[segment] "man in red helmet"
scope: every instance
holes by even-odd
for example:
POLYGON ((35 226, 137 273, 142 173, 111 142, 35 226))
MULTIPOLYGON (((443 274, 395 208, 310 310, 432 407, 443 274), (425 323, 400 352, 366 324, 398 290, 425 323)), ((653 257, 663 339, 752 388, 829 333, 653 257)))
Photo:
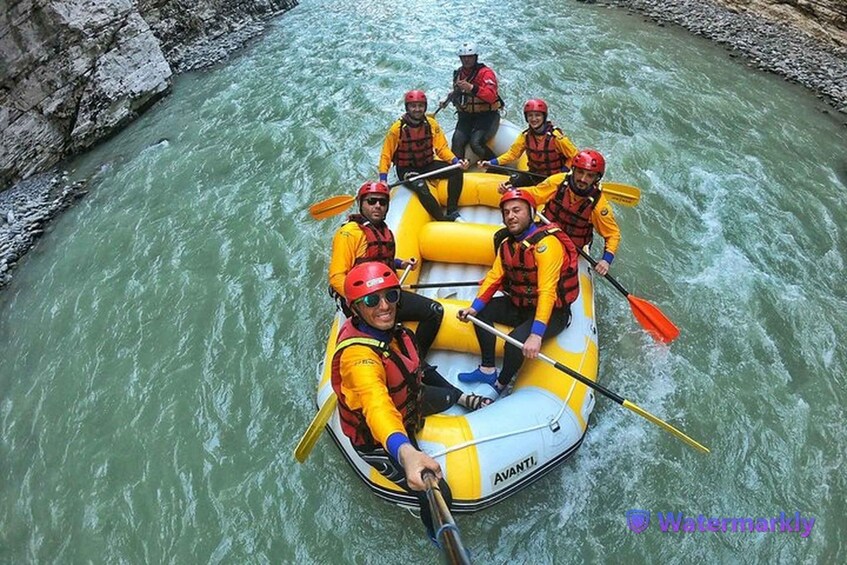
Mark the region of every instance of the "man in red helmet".
MULTIPOLYGON (((367 181, 358 190, 359 213, 350 215, 345 223, 337 231, 333 239, 329 270, 330 293, 338 300, 340 307, 349 318, 351 314, 345 292, 344 279, 355 265, 369 261, 378 261, 394 269, 417 268, 415 261, 395 258, 395 242, 393 234, 384 221, 389 208, 390 190, 384 182, 367 181)), ((418 321, 417 334, 422 356, 426 356, 436 336, 443 317, 443 308, 439 303, 416 293, 404 291, 398 314, 398 321, 418 321)))
MULTIPOLYGON (((548 120, 548 105, 543 99, 529 99, 524 106, 524 116, 529 126, 518 137, 507 152, 489 161, 479 161, 477 165, 484 168, 490 165, 499 165, 511 163, 518 160, 525 151, 527 155, 529 172, 546 177, 559 173, 568 171, 572 161, 578 152, 577 148, 563 132, 548 120)), ((512 176, 510 183, 513 187, 531 186, 538 183, 537 177, 523 173, 517 173, 512 176)))
MULTIPOLYGON (((579 249, 591 244, 595 229, 604 239, 604 252, 594 269, 601 275, 606 275, 620 243, 621 235, 610 204, 602 192, 600 181, 605 171, 605 159, 597 150, 588 149, 579 152, 573 159, 571 172, 551 175, 539 184, 525 189, 537 202, 546 204, 544 213, 547 219, 561 226, 579 249)), ((508 190, 509 186, 503 185, 501 191, 508 190)))
POLYGON ((467 146, 481 159, 490 160, 496 156, 486 143, 495 136, 499 126, 500 117, 499 111, 503 106, 503 102, 499 95, 497 77, 492 69, 478 61, 478 49, 474 43, 464 42, 457 50, 462 65, 453 73, 453 90, 446 99, 452 101, 457 110, 457 122, 451 145, 454 154, 463 157, 467 146))
MULTIPOLYGON (((434 117, 426 115, 427 99, 424 92, 419 90, 413 90, 406 93, 404 98, 406 113, 393 123, 385 137, 378 167, 380 181, 386 182, 389 169, 393 161, 398 179, 404 179, 411 175, 425 173, 446 167, 450 164, 461 163, 463 170, 468 168, 469 163, 456 157, 447 145, 446 137, 434 117)), ((430 191, 426 182, 422 180, 405 184, 416 193, 427 212, 437 221, 454 221, 459 218, 458 203, 462 189, 462 170, 455 169, 430 178, 448 178, 447 213, 442 212, 440 205, 430 191)))
POLYGON ((572 242, 557 225, 536 224, 533 220, 536 204, 532 196, 523 189, 511 189, 502 196, 500 203, 506 233, 498 247, 494 264, 486 276, 476 297, 470 307, 459 310, 458 319, 467 321, 467 315, 473 315, 490 324, 501 323, 514 327, 510 336, 524 343, 522 350, 506 343, 502 371, 498 376, 495 364, 495 336, 474 325, 481 352, 481 363, 475 371, 457 375, 461 382, 483 382, 492 386, 499 393, 507 387, 522 365, 524 357, 532 359, 538 356, 543 338, 555 337, 568 326, 571 318, 570 305, 579 295, 578 255, 572 242), (502 291, 506 296, 493 297, 497 291, 502 291))
POLYGON ((421 370, 422 359, 413 333, 396 323, 398 303, 401 299, 400 283, 393 269, 380 262, 364 262, 353 267, 345 278, 344 287, 353 315, 341 326, 331 364, 331 383, 338 400, 338 408, 342 430, 362 459, 389 479, 417 496, 421 507, 421 517, 430 536, 434 539, 434 530, 424 492, 425 486, 420 473, 429 469, 439 478, 442 490, 449 502, 449 488, 443 479, 439 463, 418 448, 414 435, 422 428, 424 417, 444 410, 455 403, 474 409, 491 402, 475 395, 466 395, 451 385, 432 369, 421 370))

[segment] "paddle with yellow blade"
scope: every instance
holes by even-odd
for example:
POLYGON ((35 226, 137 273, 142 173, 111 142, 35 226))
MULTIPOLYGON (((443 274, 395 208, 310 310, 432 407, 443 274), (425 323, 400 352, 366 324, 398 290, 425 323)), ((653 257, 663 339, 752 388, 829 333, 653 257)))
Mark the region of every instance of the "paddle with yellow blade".
MULTIPOLYGON (((337 403, 337 397, 334 391, 330 395, 321 407, 309 425, 306 431, 298 443, 294 451, 294 457, 300 463, 304 463, 309 455, 335 410, 337 403)), ((413 257, 408 265, 405 269, 400 279, 401 286, 412 268, 415 261, 413 257)))
MULTIPOLYGON (((610 201, 630 207, 637 205, 641 196, 641 191, 637 187, 625 184, 608 181, 602 181, 601 186, 602 192, 610 201)), ((486 169, 496 170, 511 173, 520 173, 536 178, 540 181, 548 178, 543 175, 500 165, 488 165, 486 169)))
MULTIPOLYGON (((658 307, 646 300, 633 295, 626 290, 612 275, 608 274, 602 276, 627 298, 633 314, 642 327, 656 339, 664 343, 670 343, 679 336, 680 330, 658 307)), ((598 262, 581 248, 577 248, 578 253, 587 260, 594 268, 598 262)), ((543 222, 548 224, 551 222, 541 213, 537 214, 543 222)))
MULTIPOLYGON (((341 213, 352 205, 356 201, 356 196, 346 195, 337 195, 316 203, 310 206, 309 211, 310 215, 316 220, 322 220, 336 215, 341 213)), ((451 165, 399 181, 389 184, 389 188, 393 188, 402 184, 432 177, 462 167, 460 163, 451 165)))
POLYGON ((462 542, 458 528, 443 497, 435 475, 431 470, 427 469, 422 472, 422 478, 427 487, 426 494, 435 529, 435 536, 443 552, 447 563, 454 564, 470 564, 470 558, 462 542))
MULTIPOLYGON (((688 436, 668 423, 588 378, 540 352, 538 358, 585 385, 591 388, 624 407, 662 428, 683 441, 690 446, 704 453, 711 452, 708 448, 688 436)), ((501 338, 518 348, 522 348, 524 344, 519 341, 489 325, 473 316, 469 315, 467 319, 477 326, 490 333, 501 338)))

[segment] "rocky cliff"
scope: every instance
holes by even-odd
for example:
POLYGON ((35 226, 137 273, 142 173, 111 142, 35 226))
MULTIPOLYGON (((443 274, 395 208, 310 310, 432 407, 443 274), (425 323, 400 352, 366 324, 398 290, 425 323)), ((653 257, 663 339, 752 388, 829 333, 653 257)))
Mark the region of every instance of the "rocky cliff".
POLYGON ((295 6, 298 0, 3 0, 0 6, 0 190, 16 180, 45 169, 111 135, 168 91, 173 73, 215 62, 262 30, 265 18, 295 6))

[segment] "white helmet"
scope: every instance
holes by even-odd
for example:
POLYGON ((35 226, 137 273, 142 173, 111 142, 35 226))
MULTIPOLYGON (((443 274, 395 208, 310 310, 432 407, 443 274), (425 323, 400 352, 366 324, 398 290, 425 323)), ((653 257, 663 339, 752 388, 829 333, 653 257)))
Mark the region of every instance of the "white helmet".
POLYGON ((466 56, 474 55, 478 55, 478 52, 476 44, 472 42, 464 42, 458 47, 457 53, 459 57, 466 56))

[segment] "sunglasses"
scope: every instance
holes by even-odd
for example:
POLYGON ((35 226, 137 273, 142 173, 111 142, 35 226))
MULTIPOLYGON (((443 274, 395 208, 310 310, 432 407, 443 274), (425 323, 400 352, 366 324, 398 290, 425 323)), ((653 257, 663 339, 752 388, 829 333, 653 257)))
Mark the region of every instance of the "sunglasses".
POLYGON ((383 207, 387 207, 388 203, 388 200, 383 198, 369 197, 365 198, 365 202, 369 205, 374 206, 378 204, 383 207))
POLYGON ((374 293, 364 296, 357 301, 369 308, 373 308, 379 305, 380 302, 383 297, 388 304, 394 304, 398 303, 401 295, 400 289, 391 289, 382 294, 374 293))

